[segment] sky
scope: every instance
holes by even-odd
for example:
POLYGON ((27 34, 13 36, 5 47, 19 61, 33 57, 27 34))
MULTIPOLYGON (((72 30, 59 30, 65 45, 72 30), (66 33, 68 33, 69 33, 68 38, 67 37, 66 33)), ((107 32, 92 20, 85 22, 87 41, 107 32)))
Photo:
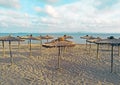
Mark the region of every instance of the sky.
POLYGON ((0 33, 6 33, 4 32, 10 33, 27 32, 31 33, 32 32, 37 33, 50 32, 92 32, 111 33, 120 33, 120 0, 0 0, 0 33))

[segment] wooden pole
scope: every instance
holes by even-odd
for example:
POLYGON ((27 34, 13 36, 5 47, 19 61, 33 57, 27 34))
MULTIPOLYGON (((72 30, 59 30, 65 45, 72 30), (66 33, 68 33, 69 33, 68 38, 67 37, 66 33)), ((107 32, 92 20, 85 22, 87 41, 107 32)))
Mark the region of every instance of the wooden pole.
POLYGON ((86 51, 87 49, 87 39, 86 41, 86 51))
POLYGON ((120 48, 118 44, 118 56, 120 55, 119 51, 120 53, 120 48))
POLYGON ((30 44, 28 39, 28 46, 29 48, 29 44, 30 44))
POLYGON ((40 39, 40 56, 42 56, 42 39, 40 39))
POLYGON ((90 55, 91 49, 91 44, 90 42, 89 53, 90 55))
POLYGON ((20 41, 18 41, 18 51, 20 51, 20 41))
POLYGON ((97 44, 97 59, 99 59, 99 44, 97 44))
POLYGON ((5 52, 4 41, 2 41, 3 49, 3 56, 5 56, 5 52))
POLYGON ((11 41, 9 39, 9 48, 10 52, 11 64, 12 66, 13 62, 12 52, 11 49, 12 51, 11 45, 11 41))
POLYGON ((30 45, 30 56, 32 56, 31 47, 31 38, 29 43, 30 45))
POLYGON ((113 45, 111 45, 111 74, 113 71, 113 45))
POLYGON ((60 49, 60 45, 58 48, 58 70, 60 67, 60 53, 61 55, 60 49))

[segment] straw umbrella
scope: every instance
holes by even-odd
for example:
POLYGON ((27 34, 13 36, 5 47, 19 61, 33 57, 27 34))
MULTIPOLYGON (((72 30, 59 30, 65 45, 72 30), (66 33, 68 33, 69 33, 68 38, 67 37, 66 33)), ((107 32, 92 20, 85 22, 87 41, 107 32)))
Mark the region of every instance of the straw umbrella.
MULTIPOLYGON (((87 41, 88 39, 92 39, 96 38, 88 35, 87 35, 85 36, 79 37, 82 39, 86 39, 86 50, 87 48, 87 41)), ((91 45, 90 43, 90 47, 91 49, 91 45)))
POLYGON ((72 36, 64 35, 63 37, 66 39, 73 39, 73 37, 72 36))
MULTIPOLYGON (((95 43, 98 44, 107 44, 111 45, 111 72, 113 72, 113 54, 114 46, 119 46, 120 44, 120 39, 103 39, 95 43)), ((97 50, 99 50, 98 48, 97 50)))
POLYGON ((67 40, 59 39, 57 40, 56 40, 53 42, 43 44, 42 46, 48 48, 57 47, 58 49, 58 70, 60 67, 60 62, 61 50, 62 52, 61 47, 71 47, 75 46, 75 43, 67 40))
POLYGON ((47 35, 45 36, 41 36, 40 35, 41 39, 46 39, 48 43, 49 38, 50 39, 53 39, 54 37, 47 35))
POLYGON ((25 36, 20 38, 22 39, 26 39, 29 40, 29 46, 30 50, 29 48, 30 52, 30 57, 32 54, 31 50, 32 52, 32 48, 31 44, 32 40, 40 40, 40 38, 34 37, 33 38, 32 33, 30 36, 25 36))
POLYGON ((13 64, 12 49, 11 46, 11 41, 20 41, 22 40, 18 37, 13 37, 10 35, 8 36, 6 36, 0 37, 0 41, 2 41, 3 47, 3 55, 5 55, 4 45, 4 41, 8 41, 9 43, 10 56, 11 60, 11 64, 13 64))
MULTIPOLYGON (((95 43, 101 40, 103 40, 99 37, 95 38, 86 40, 86 42, 93 43, 95 43)), ((99 57, 98 53, 99 45, 100 44, 97 44, 97 60, 99 57)), ((89 52, 90 54, 90 50, 89 48, 89 52)))

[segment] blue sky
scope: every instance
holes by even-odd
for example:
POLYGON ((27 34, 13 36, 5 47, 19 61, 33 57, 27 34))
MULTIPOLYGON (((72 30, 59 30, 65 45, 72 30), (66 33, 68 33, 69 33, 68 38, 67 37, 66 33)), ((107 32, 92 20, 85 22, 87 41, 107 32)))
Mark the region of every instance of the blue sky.
POLYGON ((103 32, 116 33, 120 33, 120 0, 0 0, 0 30, 1 34, 3 32, 15 32, 35 32, 39 33, 46 32, 103 32))

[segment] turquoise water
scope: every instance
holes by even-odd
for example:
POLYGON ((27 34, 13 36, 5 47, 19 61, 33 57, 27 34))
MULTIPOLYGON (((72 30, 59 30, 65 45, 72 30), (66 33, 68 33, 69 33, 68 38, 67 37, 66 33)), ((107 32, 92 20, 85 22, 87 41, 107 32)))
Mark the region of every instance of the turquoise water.
MULTIPOLYGON (((120 34, 118 33, 0 33, 0 36, 8 36, 10 34, 13 36, 24 36, 32 34, 34 36, 38 36, 42 35, 42 36, 46 35, 50 35, 54 37, 56 40, 56 38, 64 35, 64 34, 69 35, 73 37, 73 39, 70 39, 70 40, 75 42, 79 44, 81 44, 85 43, 85 40, 80 38, 81 36, 90 35, 96 37, 106 38, 110 36, 114 36, 115 38, 119 38, 120 36, 120 34)), ((45 42, 44 40, 43 42, 45 42)))

